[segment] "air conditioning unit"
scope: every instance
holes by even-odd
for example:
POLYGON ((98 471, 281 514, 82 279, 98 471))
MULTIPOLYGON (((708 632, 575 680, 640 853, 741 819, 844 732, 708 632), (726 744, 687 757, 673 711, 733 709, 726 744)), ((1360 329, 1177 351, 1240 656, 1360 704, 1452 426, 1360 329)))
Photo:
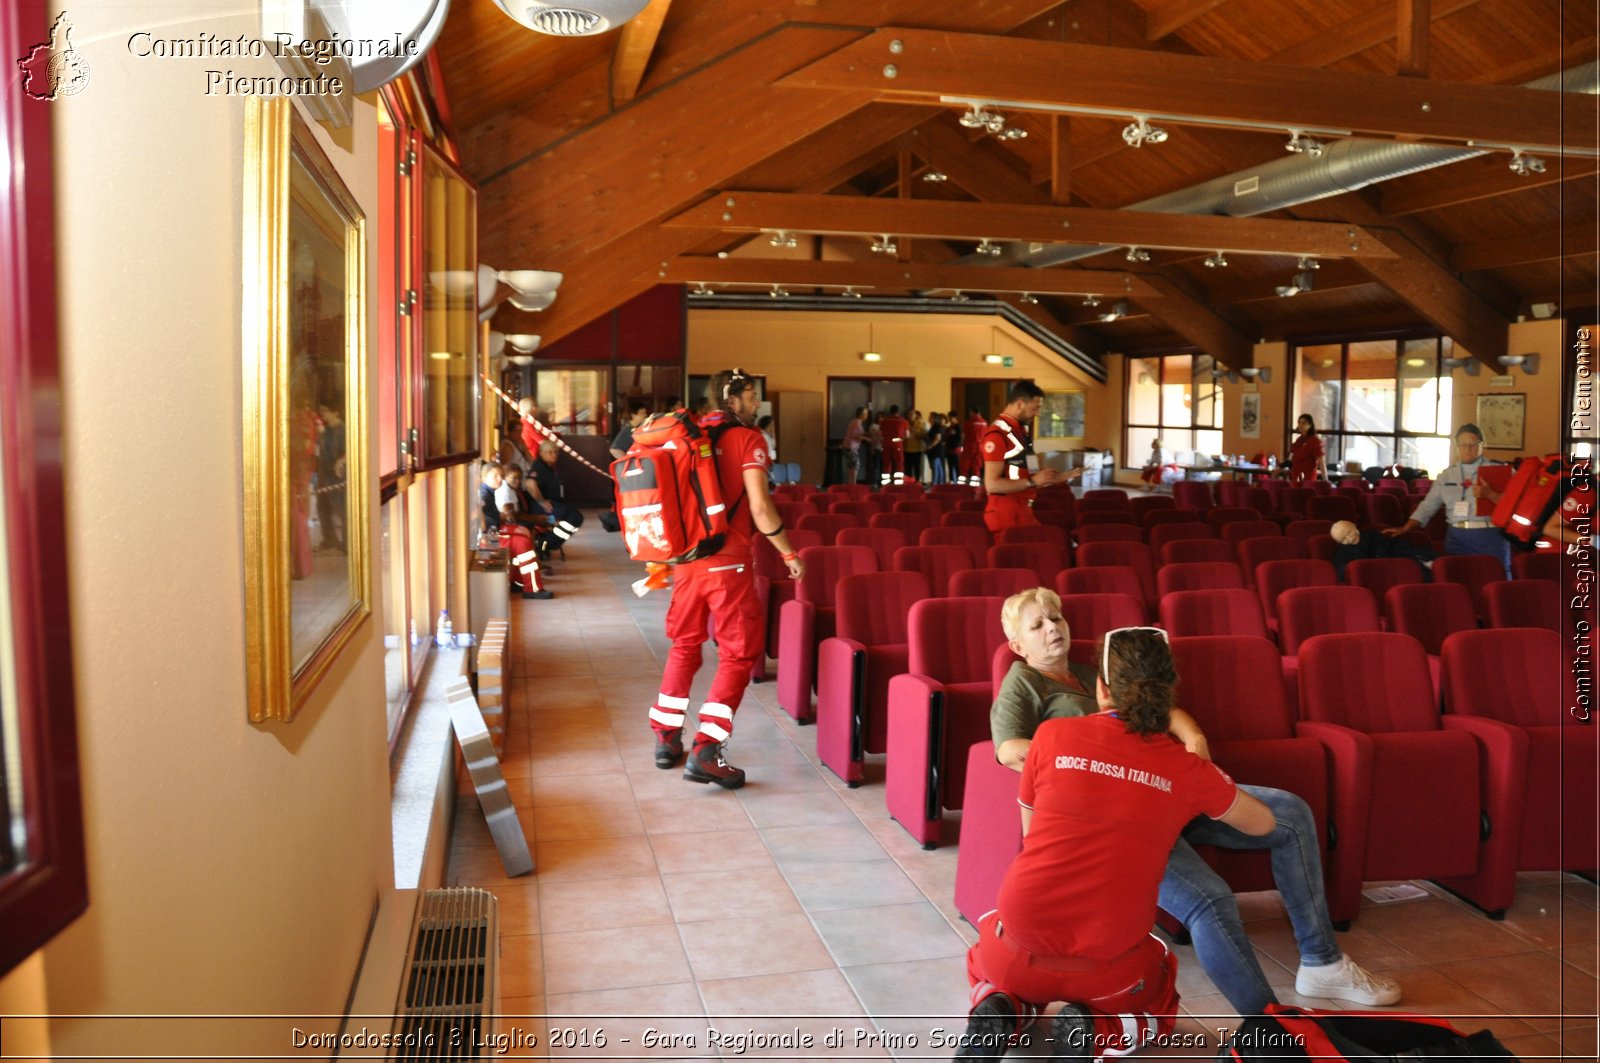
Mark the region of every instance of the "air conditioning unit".
POLYGON ((499 7, 520 24, 541 33, 566 37, 598 35, 623 24, 637 15, 647 6, 648 0, 577 0, 571 3, 547 2, 543 0, 494 0, 499 7))
POLYGON ((494 1014, 497 1006, 499 946, 497 899, 482 889, 458 887, 432 890, 387 890, 380 899, 339 1041, 339 1054, 371 1058, 375 1047, 388 1059, 471 1060, 496 1058, 502 1055, 494 1014))

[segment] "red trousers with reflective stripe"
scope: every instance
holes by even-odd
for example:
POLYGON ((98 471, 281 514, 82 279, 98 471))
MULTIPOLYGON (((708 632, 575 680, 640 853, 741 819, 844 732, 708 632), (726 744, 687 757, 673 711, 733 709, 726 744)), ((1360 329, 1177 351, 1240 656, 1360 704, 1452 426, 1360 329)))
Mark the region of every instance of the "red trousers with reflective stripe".
MULTIPOLYGON (((703 657, 702 648, 708 636, 708 620, 714 630, 719 662, 701 714, 702 726, 695 743, 722 741, 732 729, 732 717, 741 702, 759 654, 765 649, 765 616, 756 594, 753 562, 716 557, 674 567, 673 591, 664 629, 672 642, 660 687, 660 695, 680 705, 687 698, 703 657)), ((653 717, 650 725, 658 733, 675 729, 653 717)), ((672 707, 657 705, 656 710, 672 715, 672 707)))
POLYGON ((1006 528, 1038 525, 1040 522, 1029 505, 1024 502, 1009 501, 1006 496, 989 496, 983 516, 985 524, 991 533, 996 534, 1006 528))
POLYGON ((997 912, 991 911, 978 920, 979 939, 969 950, 967 962, 974 1007, 993 991, 1004 992, 1016 1002, 1042 1007, 1053 1001, 1083 1004, 1094 1014, 1097 1055, 1121 1055, 1173 1030, 1179 999, 1175 984, 1177 963, 1160 940, 1151 935, 1117 958, 1104 960, 1036 955, 1017 945, 1004 931, 997 912))

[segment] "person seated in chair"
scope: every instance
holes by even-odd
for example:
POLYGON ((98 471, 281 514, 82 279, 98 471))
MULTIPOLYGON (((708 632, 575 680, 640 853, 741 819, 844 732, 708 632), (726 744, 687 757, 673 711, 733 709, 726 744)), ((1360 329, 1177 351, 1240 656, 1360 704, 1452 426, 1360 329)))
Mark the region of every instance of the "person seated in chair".
POLYGON ((1429 578, 1436 552, 1430 548, 1421 546, 1402 538, 1392 537, 1377 529, 1361 530, 1352 521, 1342 520, 1333 524, 1329 534, 1339 546, 1334 552, 1332 559, 1339 581, 1344 582, 1346 566, 1352 561, 1373 558, 1402 557, 1415 561, 1423 570, 1425 579, 1429 578))
MULTIPOLYGON (((1151 930, 1167 855, 1188 821, 1201 815, 1247 837, 1266 835, 1276 826, 1270 810, 1209 761, 1187 750, 1169 734, 1176 674, 1164 632, 1149 627, 1110 631, 1104 638, 1092 716, 1052 718, 1039 726, 1024 764, 1019 793, 1024 839, 1022 851, 1002 881, 996 909, 982 916, 967 961, 974 1005, 957 1059, 997 1059, 1038 1010, 1054 1001, 1066 1002, 1053 1021, 1054 1059, 1087 1061, 1104 1053, 1124 1054, 1172 1031, 1177 1013, 1176 958, 1151 930)), ((1037 626, 1041 644, 1055 641, 1037 626)))
MULTIPOLYGON (((1160 887, 1160 906, 1188 928, 1201 967, 1240 1015, 1257 1014, 1276 999, 1247 938, 1232 889, 1200 858, 1193 845, 1208 844, 1231 849, 1269 849, 1274 879, 1292 925, 1301 959, 1294 989, 1303 996, 1336 998, 1367 1006, 1390 1005, 1400 1000, 1400 988, 1394 982, 1372 975, 1343 954, 1336 941, 1324 894, 1319 846, 1314 819, 1304 800, 1291 792, 1246 784, 1241 789, 1270 808, 1277 825, 1263 836, 1252 836, 1203 818, 1190 825, 1171 851, 1160 887)), ((999 762, 1021 771, 1039 727, 1050 719, 1088 715, 1096 710, 1086 689, 1092 686, 1093 672, 1067 660, 1070 633, 1055 592, 1041 586, 1010 597, 1002 608, 1002 626, 1012 650, 1024 659, 1007 674, 991 713, 991 729, 999 762)), ((1168 714, 1173 732, 1195 755, 1210 758, 1204 737, 1192 719, 1179 710, 1168 714)))
POLYGON ((551 530, 544 540, 550 547, 559 549, 567 543, 583 524, 584 516, 580 511, 563 500, 564 488, 555 468, 559 449, 555 441, 547 440, 539 445, 534 466, 526 485, 536 505, 550 516, 551 530))

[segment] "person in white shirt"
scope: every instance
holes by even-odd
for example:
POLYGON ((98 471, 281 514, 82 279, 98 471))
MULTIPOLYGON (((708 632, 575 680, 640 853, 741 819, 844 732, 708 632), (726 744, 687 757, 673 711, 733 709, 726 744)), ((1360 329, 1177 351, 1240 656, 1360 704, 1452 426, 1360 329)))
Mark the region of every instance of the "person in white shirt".
POLYGON ((1458 462, 1446 468, 1433 482, 1428 493, 1403 525, 1383 530, 1385 535, 1395 537, 1424 526, 1443 509, 1447 526, 1445 554, 1481 554, 1499 559, 1505 567, 1506 577, 1510 578, 1510 541, 1487 517, 1478 515, 1478 501, 1495 502, 1500 494, 1481 480, 1483 466, 1499 464, 1482 458, 1483 431, 1474 423, 1464 423, 1455 434, 1458 462))

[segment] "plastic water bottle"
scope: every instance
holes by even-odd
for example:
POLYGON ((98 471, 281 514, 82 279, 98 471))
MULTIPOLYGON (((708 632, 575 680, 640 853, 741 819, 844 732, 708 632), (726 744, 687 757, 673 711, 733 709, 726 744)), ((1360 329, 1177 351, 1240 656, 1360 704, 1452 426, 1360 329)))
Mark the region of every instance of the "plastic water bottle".
POLYGON ((454 639, 453 626, 448 614, 447 610, 441 609, 436 627, 435 638, 436 645, 440 647, 450 647, 454 645, 454 639))

